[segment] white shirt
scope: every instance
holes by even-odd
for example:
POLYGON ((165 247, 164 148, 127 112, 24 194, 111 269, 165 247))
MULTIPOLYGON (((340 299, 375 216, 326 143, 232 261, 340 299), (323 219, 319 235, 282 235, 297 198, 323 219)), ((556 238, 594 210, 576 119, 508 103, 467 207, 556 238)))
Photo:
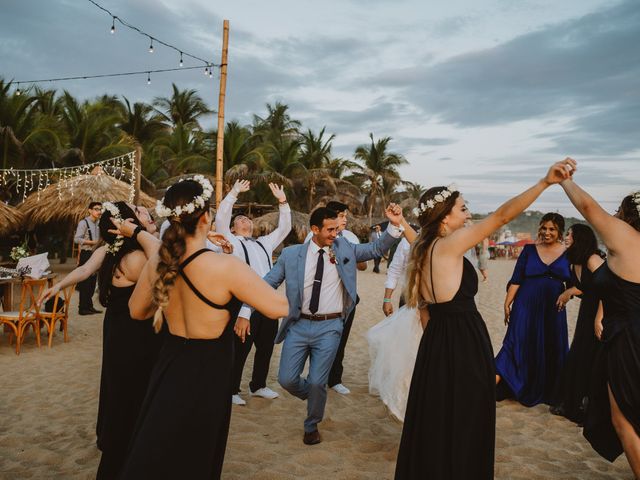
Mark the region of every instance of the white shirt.
POLYGON ((396 289, 399 281, 400 281, 401 288, 404 285, 409 256, 411 245, 405 238, 402 238, 395 251, 392 261, 387 270, 387 274, 385 284, 385 288, 392 289, 396 289))
MULTIPOLYGON (((351 243, 355 244, 359 244, 361 243, 358 237, 352 232, 348 230, 345 229, 338 233, 338 236, 342 236, 343 237, 351 243)), ((309 232, 305 239, 305 242, 310 240, 313 236, 313 232, 309 232)))
MULTIPOLYGON (((343 294, 344 294, 342 282, 339 276, 336 264, 331 262, 329 256, 329 247, 324 247, 325 254, 323 254, 324 264, 321 288, 318 309, 316 314, 328 314, 342 312, 343 308, 343 294)), ((311 239, 307 252, 305 267, 303 299, 301 312, 305 314, 311 314, 309 309, 317 266, 320 247, 311 239)))
MULTIPOLYGON (((230 230, 233 206, 238 199, 232 189, 220 204, 215 219, 216 231, 224 235, 234 247, 233 254, 246 263, 248 257, 250 267, 262 278, 272 269, 273 250, 287 237, 292 228, 291 211, 288 204, 280 205, 278 225, 276 229, 267 235, 261 236, 256 239, 234 235, 230 230)), ((239 313, 238 317, 249 318, 251 314, 250 308, 243 306, 239 313)))
MULTIPOLYGON (((207 239, 206 242, 206 248, 211 250, 215 252, 216 253, 224 253, 221 247, 218 247, 220 246, 214 244, 207 239)), ((165 220, 162 224, 160 228, 159 238, 162 240, 162 238, 167 229, 169 228, 170 224, 169 220, 165 220)))

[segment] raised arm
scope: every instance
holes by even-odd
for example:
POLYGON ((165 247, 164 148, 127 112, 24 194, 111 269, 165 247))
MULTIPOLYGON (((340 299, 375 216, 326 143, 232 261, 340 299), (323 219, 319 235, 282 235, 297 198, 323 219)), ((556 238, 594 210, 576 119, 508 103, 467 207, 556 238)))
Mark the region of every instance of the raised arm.
POLYGON ((101 246, 94 251, 89 259, 83 265, 76 268, 66 275, 62 280, 51 287, 43 291, 38 299, 38 303, 41 304, 46 301, 57 293, 62 289, 85 280, 98 271, 104 260, 106 253, 106 246, 101 246))
POLYGON ((240 193, 248 191, 250 187, 250 182, 246 180, 237 180, 234 185, 225 198, 221 202, 216 213, 215 221, 216 231, 224 235, 225 237, 229 238, 232 234, 230 230, 231 226, 230 224, 233 213, 233 207, 240 193))
POLYGON ((551 185, 559 183, 570 178, 575 171, 577 164, 573 159, 566 159, 552 165, 549 169, 546 176, 524 192, 512 198, 503 204, 493 213, 481 221, 477 222, 472 225, 458 230, 442 239, 440 247, 455 255, 462 255, 467 251, 499 228, 507 224, 521 213, 535 201, 542 192, 551 185))
POLYGON ((640 233, 624 221, 608 213, 585 191, 571 179, 567 179, 560 184, 572 203, 576 208, 585 218, 590 225, 592 225, 607 247, 609 254, 615 256, 621 253, 640 249, 640 233))
POLYGON ((279 219, 277 228, 267 235, 260 237, 259 240, 268 244, 273 251, 279 244, 283 242, 291 230, 292 226, 291 211, 286 198, 283 187, 270 182, 269 186, 274 196, 278 201, 279 205, 279 219))

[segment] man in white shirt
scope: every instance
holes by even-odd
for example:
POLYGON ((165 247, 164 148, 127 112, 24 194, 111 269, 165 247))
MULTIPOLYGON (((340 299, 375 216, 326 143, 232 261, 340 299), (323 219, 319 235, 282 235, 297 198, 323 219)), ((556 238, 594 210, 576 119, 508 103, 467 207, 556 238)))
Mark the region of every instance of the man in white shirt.
MULTIPOLYGON (((393 313, 393 306, 391 298, 394 291, 400 283, 400 288, 404 288, 405 277, 409 259, 410 245, 406 238, 402 238, 396 249, 391 262, 387 270, 387 275, 385 285, 385 289, 383 301, 383 311, 386 317, 393 313)), ((404 298, 401 294, 399 304, 400 309, 404 304, 404 298)))
MULTIPOLYGON (((224 235, 234 247, 233 253, 245 262, 261 276, 265 276, 271 270, 273 251, 286 237, 292 229, 291 212, 283 188, 272 183, 269 186, 274 196, 278 200, 280 216, 277 228, 270 234, 253 239, 253 222, 245 215, 232 216, 232 211, 239 194, 250 190, 250 181, 239 180, 220 204, 215 219, 216 231, 224 235)), ((243 369, 252 345, 256 348, 254 359, 252 377, 249 385, 250 395, 270 399, 280 396, 266 385, 278 324, 257 311, 251 312, 250 308, 245 306, 240 311, 236 323, 240 327, 248 324, 249 334, 243 342, 239 337, 235 338, 235 354, 232 381, 232 402, 237 405, 245 405, 246 401, 239 395, 243 369)))
POLYGON ((386 210, 391 225, 378 241, 361 245, 353 244, 338 236, 337 212, 325 207, 316 208, 309 218, 313 236, 310 241, 284 248, 276 264, 264 278, 274 289, 286 281, 286 292, 289 303, 289 315, 282 320, 275 343, 283 342, 278 380, 282 387, 294 396, 307 401, 307 417, 304 422, 304 433, 303 442, 308 445, 320 443, 321 439, 317 426, 323 417, 327 396, 327 380, 342 334, 344 322, 355 306, 357 281, 357 263, 366 261, 387 250, 401 234, 400 224, 403 219, 401 209, 393 204, 386 210), (304 379, 301 375, 308 357, 309 361, 308 375, 304 379))
MULTIPOLYGON (((78 267, 82 265, 90 258, 100 241, 100 233, 98 223, 102 213, 102 204, 99 202, 90 202, 88 209, 88 215, 79 222, 74 237, 74 241, 79 247, 78 267)), ((92 301, 95 290, 97 279, 95 274, 77 284, 77 289, 79 292, 79 315, 89 315, 102 312, 94 308, 92 301)))
MULTIPOLYGON (((328 382, 329 387, 338 393, 345 395, 349 394, 350 390, 342 383, 343 367, 343 362, 346 345, 348 339, 355 314, 355 306, 349 317, 345 322, 341 340, 329 377, 328 382)), ((352 232, 346 229, 348 221, 348 205, 338 201, 331 201, 326 204, 326 207, 336 212, 338 224, 337 231, 337 237, 345 239, 353 244, 360 244, 359 238, 352 232)), ((356 270, 363 271, 367 269, 367 262, 359 262, 356 270)), ((305 240, 306 243, 312 238, 313 232, 309 232, 305 240)), ((357 297, 356 304, 359 303, 359 297, 357 297)))

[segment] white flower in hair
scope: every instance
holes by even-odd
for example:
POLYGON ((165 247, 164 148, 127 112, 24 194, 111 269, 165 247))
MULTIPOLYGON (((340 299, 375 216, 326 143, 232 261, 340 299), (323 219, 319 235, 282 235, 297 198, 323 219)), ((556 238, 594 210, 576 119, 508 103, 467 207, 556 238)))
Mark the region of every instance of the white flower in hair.
POLYGON ((633 192, 632 196, 634 203, 635 203, 638 214, 640 217, 640 191, 638 191, 634 193, 633 192))
POLYGON ((197 209, 204 208, 206 201, 210 199, 213 193, 213 188, 210 181, 202 175, 198 174, 190 178, 184 178, 178 181, 192 180, 197 182, 201 185, 203 190, 202 194, 198 195, 189 203, 171 209, 164 205, 164 198, 156 203, 156 212, 159 216, 164 218, 173 216, 178 217, 184 213, 193 213, 197 209))
MULTIPOLYGON (((106 247, 107 252, 113 255, 121 248, 124 243, 124 237, 121 235, 117 235, 113 242, 106 247)), ((104 202, 103 205, 104 210, 108 211, 114 219, 121 221, 123 220, 121 214, 117 206, 111 202, 104 202)))
POLYGON ((414 209, 414 213, 417 217, 422 213, 430 209, 434 208, 437 203, 443 202, 453 194, 453 193, 458 191, 456 184, 451 184, 443 190, 437 193, 433 198, 428 200, 424 203, 420 203, 419 208, 414 209))

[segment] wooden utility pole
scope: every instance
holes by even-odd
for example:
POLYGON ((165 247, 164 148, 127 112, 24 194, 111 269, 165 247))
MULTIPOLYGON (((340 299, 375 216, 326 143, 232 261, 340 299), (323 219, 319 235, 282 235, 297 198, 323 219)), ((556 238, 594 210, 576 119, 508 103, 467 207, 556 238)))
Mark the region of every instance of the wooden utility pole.
POLYGON ((223 40, 220 79, 218 114, 216 162, 216 172, 215 176, 216 184, 215 192, 216 196, 216 210, 222 200, 223 180, 223 159, 224 137, 224 114, 226 90, 227 64, 229 29, 229 21, 224 19, 223 26, 223 40))

